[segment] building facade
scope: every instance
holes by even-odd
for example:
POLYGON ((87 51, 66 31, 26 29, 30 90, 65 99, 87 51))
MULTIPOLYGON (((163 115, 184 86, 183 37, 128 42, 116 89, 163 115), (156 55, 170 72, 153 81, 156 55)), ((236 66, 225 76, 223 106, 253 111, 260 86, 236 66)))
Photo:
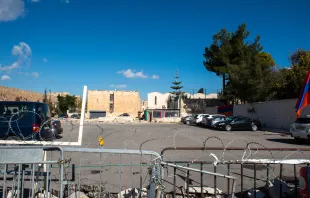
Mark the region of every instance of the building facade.
POLYGON ((117 91, 119 90, 114 91, 102 90, 103 91, 97 90, 89 90, 88 93, 87 106, 87 110, 88 112, 95 111, 106 112, 107 117, 109 115, 117 116, 124 113, 128 113, 129 115, 133 117, 137 117, 138 113, 141 109, 141 102, 139 93, 136 91, 117 91))
POLYGON ((166 109, 169 98, 171 94, 169 93, 161 94, 163 93, 156 92, 152 92, 148 94, 148 99, 147 101, 148 109, 166 109))

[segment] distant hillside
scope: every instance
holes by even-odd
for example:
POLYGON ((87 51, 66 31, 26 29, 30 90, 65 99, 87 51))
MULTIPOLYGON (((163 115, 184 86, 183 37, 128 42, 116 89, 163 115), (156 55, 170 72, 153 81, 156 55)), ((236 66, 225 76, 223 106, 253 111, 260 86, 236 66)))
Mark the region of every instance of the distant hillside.
MULTIPOLYGON (((41 93, 29 91, 19 89, 0 86, 0 101, 15 101, 17 97, 19 97, 21 101, 31 101, 35 102, 38 101, 42 102, 43 100, 43 93, 41 93)), ((53 102, 56 102, 56 97, 52 95, 52 97, 51 97, 53 102)), ((49 99, 49 96, 48 97, 49 99)))

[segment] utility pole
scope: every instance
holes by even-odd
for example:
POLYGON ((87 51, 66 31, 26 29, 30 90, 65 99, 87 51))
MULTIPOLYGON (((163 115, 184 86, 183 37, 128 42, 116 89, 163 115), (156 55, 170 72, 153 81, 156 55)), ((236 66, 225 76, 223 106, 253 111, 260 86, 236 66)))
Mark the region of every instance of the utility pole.
POLYGON ((206 87, 204 90, 205 100, 206 98, 206 87))

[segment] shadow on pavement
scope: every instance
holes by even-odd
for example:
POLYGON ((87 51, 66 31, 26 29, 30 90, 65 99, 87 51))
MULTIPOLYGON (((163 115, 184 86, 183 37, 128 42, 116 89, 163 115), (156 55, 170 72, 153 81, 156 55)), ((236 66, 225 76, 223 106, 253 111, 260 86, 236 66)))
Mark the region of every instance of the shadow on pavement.
POLYGON ((265 140, 279 143, 282 143, 296 145, 310 145, 309 142, 305 141, 307 140, 303 141, 301 140, 299 141, 292 138, 293 139, 288 139, 282 138, 284 139, 275 138, 277 139, 267 139, 265 140))

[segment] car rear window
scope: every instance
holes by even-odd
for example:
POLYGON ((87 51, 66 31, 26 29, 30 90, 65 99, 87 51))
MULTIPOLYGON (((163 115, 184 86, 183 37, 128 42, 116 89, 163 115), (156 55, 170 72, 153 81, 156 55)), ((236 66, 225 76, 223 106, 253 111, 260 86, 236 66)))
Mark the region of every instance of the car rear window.
POLYGON ((60 124, 60 122, 61 121, 57 120, 52 121, 57 124, 60 124))
POLYGON ((43 120, 48 119, 52 116, 51 115, 48 105, 41 104, 37 104, 39 105, 36 105, 36 113, 40 115, 43 120))
POLYGON ((305 124, 309 124, 310 122, 310 118, 299 118, 294 122, 296 123, 305 124))

